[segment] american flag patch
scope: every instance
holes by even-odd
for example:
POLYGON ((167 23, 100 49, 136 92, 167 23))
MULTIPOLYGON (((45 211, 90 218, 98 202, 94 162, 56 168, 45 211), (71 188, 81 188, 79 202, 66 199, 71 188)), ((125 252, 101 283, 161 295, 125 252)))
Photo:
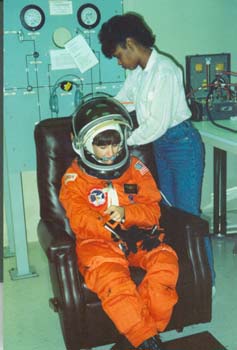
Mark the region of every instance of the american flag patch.
POLYGON ((146 174, 149 170, 148 169, 142 162, 138 161, 138 163, 137 161, 135 165, 135 169, 137 169, 141 174, 142 175, 146 174))

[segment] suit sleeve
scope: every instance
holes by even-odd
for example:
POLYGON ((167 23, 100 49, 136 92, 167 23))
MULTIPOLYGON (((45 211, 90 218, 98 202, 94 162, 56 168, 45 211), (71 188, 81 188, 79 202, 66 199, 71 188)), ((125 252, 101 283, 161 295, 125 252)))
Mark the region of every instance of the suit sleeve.
POLYGON ((103 226, 103 218, 98 211, 94 210, 89 206, 88 201, 83 191, 83 183, 80 182, 80 178, 78 176, 75 180, 69 181, 65 180, 67 174, 65 174, 62 180, 62 184, 59 198, 66 212, 66 215, 68 218, 72 229, 77 238, 82 239, 100 239, 111 240, 111 235, 103 226))
POLYGON ((138 186, 138 193, 133 204, 125 205, 125 221, 124 226, 127 228, 133 225, 147 228, 155 225, 159 226, 160 210, 159 202, 161 198, 160 193, 154 180, 150 172, 143 163, 137 160, 133 165, 133 176, 138 186), (136 165, 139 165, 138 169, 136 169, 136 165))

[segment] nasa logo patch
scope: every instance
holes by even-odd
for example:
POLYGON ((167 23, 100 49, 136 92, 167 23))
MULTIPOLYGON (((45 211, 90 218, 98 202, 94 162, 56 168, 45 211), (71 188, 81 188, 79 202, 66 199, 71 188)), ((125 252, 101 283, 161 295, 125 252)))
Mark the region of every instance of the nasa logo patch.
POLYGON ((98 207, 104 204, 105 204, 107 197, 107 193, 104 193, 103 190, 99 189, 92 189, 89 194, 88 197, 89 202, 96 207, 98 207))

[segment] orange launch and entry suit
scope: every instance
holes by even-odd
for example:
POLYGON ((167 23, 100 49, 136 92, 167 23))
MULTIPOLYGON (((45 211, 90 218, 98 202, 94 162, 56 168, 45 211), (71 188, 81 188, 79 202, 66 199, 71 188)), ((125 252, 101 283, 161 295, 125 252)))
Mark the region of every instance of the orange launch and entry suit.
POLYGON ((104 212, 110 205, 115 203, 125 208, 125 222, 121 225, 124 230, 134 225, 144 228, 150 228, 154 225, 158 225, 160 214, 159 202, 161 198, 152 175, 142 162, 133 156, 129 167, 119 178, 108 181, 90 176, 83 171, 75 160, 64 175, 60 195, 60 200, 64 207, 72 229, 76 236, 76 247, 79 269, 84 278, 88 288, 95 292, 101 301, 104 310, 114 323, 120 333, 125 335, 130 342, 136 347, 145 340, 164 330, 170 319, 174 305, 177 301, 176 285, 178 274, 178 262, 177 255, 171 247, 163 243, 149 252, 138 248, 137 254, 131 253, 127 257, 119 247, 117 242, 113 241, 111 234, 103 225, 105 216, 104 212), (137 287, 130 277, 129 266, 138 266, 147 271, 142 283, 137 287))

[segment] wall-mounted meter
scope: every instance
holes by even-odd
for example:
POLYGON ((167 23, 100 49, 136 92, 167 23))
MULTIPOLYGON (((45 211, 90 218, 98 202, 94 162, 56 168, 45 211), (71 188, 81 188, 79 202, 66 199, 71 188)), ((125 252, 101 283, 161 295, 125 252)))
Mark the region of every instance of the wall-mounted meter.
POLYGON ((91 29, 96 27, 99 23, 101 18, 101 15, 99 9, 94 5, 90 3, 89 3, 82 5, 78 10, 77 15, 78 21, 81 26, 87 29, 91 29))
POLYGON ((39 6, 33 5, 27 5, 21 10, 20 15, 20 19, 23 26, 25 28, 28 30, 33 31, 39 30, 44 24, 45 22, 45 15, 43 11, 39 6))
POLYGON ((53 41, 56 46, 60 48, 64 48, 64 45, 69 41, 72 39, 72 35, 70 31, 66 28, 64 27, 60 27, 56 29, 53 34, 53 41))

